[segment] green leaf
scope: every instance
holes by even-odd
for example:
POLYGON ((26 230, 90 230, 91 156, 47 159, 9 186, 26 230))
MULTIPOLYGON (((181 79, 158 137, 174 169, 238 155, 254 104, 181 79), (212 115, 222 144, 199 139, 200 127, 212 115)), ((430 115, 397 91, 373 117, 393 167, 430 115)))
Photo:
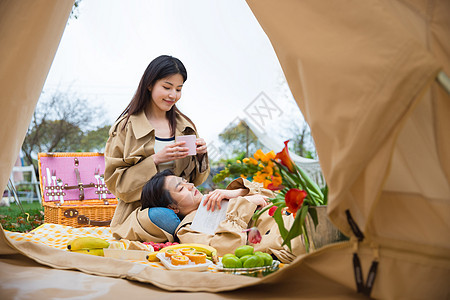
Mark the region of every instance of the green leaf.
POLYGON ((305 190, 308 194, 307 198, 307 202, 311 205, 315 205, 316 206, 324 204, 324 196, 321 190, 315 182, 311 180, 307 174, 300 168, 296 164, 295 167, 296 172, 292 173, 288 170, 288 168, 279 163, 275 161, 280 170, 281 175, 283 179, 283 184, 289 188, 296 188, 305 190))
POLYGON ((291 188, 286 187, 280 191, 277 195, 277 197, 280 197, 284 199, 284 198, 286 194, 290 189, 291 188))
POLYGON ((307 205, 303 205, 300 210, 301 219, 300 221, 302 225, 303 227, 305 223, 305 219, 309 209, 309 206, 307 205))
POLYGON ((307 253, 309 252, 309 239, 307 230, 305 224, 306 215, 307 215, 309 208, 307 205, 303 205, 305 206, 302 206, 300 214, 301 214, 300 221, 304 233, 303 237, 304 237, 305 248, 307 253))
MULTIPOLYGON (((301 218, 299 213, 297 213, 296 217, 288 233, 284 239, 283 237, 283 244, 281 245, 290 245, 290 241, 294 238, 302 234, 303 232, 301 224, 301 218)), ((289 247, 291 250, 290 246, 289 247)))
POLYGON ((320 205, 318 201, 313 196, 307 192, 307 196, 306 196, 304 201, 306 202, 304 203, 307 203, 312 206, 316 206, 320 205))
MULTIPOLYGON (((285 228, 284 223, 282 216, 282 209, 283 208, 279 207, 278 208, 275 212, 273 217, 275 220, 278 226, 283 241, 285 241, 288 234, 288 230, 285 228)), ((287 241, 282 244, 284 245, 285 243, 292 252, 290 241, 287 241)))
POLYGON ((309 177, 300 167, 296 166, 295 167, 301 176, 304 180, 308 188, 308 190, 312 190, 314 193, 319 195, 321 199, 323 199, 323 195, 321 190, 317 184, 312 180, 309 177))
POLYGON ((266 211, 275 205, 273 205, 272 203, 272 205, 268 205, 262 209, 260 210, 255 211, 255 212, 252 217, 253 220, 256 221, 257 221, 260 216, 266 211))
POLYGON ((318 217, 316 208, 310 207, 309 207, 308 211, 310 216, 313 221, 315 228, 317 227, 318 223, 318 217))
MULTIPOLYGON (((309 206, 307 205, 303 205, 297 213, 294 222, 291 227, 286 238, 283 239, 283 245, 286 244, 290 243, 291 240, 305 232, 304 227, 306 215, 308 211, 309 206)), ((305 243, 305 247, 307 246, 305 243)))
POLYGON ((328 203, 328 185, 324 185, 326 186, 321 189, 322 191, 322 193, 324 196, 322 205, 327 205, 328 203))
POLYGON ((315 200, 319 202, 322 202, 323 196, 322 194, 319 194, 314 191, 315 190, 309 189, 308 188, 306 189, 309 194, 313 197, 314 197, 315 200))
POLYGON ((306 227, 304 227, 304 233, 303 238, 304 236, 304 241, 306 253, 309 253, 309 250, 310 246, 308 233, 306 227))
POLYGON ((280 207, 280 206, 285 207, 286 207, 286 203, 285 203, 284 199, 280 199, 282 200, 277 200, 272 202, 273 205, 280 207))

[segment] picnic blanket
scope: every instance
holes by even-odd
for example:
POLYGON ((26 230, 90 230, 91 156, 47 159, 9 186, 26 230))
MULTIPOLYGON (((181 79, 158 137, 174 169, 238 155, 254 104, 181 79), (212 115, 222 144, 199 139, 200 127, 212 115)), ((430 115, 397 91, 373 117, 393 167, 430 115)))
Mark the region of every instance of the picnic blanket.
MULTIPOLYGON (((13 241, 21 242, 26 241, 38 244, 42 244, 52 248, 61 249, 59 250, 70 252, 67 248, 67 244, 69 241, 79 237, 88 236, 101 238, 110 242, 117 240, 112 235, 110 227, 84 227, 76 228, 74 227, 56 224, 50 224, 46 223, 27 233, 23 233, 13 232, 5 230, 5 235, 13 241)), ((134 260, 127 260, 137 263, 161 269, 166 269, 161 262, 154 262, 134 260)), ((215 264, 208 267, 208 272, 218 272, 215 264)))

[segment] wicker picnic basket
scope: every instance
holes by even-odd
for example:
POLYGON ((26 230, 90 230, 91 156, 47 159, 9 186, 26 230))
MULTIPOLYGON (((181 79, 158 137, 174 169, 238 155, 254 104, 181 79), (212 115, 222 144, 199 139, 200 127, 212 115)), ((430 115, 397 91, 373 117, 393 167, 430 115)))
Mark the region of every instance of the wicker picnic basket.
POLYGON ((44 221, 47 223, 53 223, 75 227, 96 226, 109 226, 117 206, 117 199, 106 187, 103 176, 105 167, 103 154, 91 152, 77 152, 73 153, 38 153, 40 185, 44 209, 44 221))

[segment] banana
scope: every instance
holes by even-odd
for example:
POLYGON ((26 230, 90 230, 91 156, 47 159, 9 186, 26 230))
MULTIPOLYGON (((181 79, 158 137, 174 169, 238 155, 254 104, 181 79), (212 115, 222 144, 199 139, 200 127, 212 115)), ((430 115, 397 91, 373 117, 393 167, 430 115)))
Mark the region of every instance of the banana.
POLYGON ((171 249, 189 248, 193 248, 197 250, 198 251, 203 252, 207 254, 207 256, 211 256, 213 252, 217 252, 218 251, 214 248, 208 245, 195 243, 184 243, 182 244, 178 244, 165 247, 160 250, 160 252, 164 252, 171 249))
POLYGON ((94 237, 81 237, 73 240, 68 243, 67 248, 72 251, 74 251, 82 249, 89 249, 104 248, 108 248, 110 243, 103 239, 94 237))
POLYGON ((99 256, 104 256, 103 248, 94 248, 90 249, 86 249, 72 250, 71 252, 87 254, 99 256))
POLYGON ((191 248, 197 249, 196 250, 196 251, 203 252, 214 262, 212 263, 216 263, 218 262, 217 251, 215 248, 208 245, 201 244, 195 243, 187 243, 183 244, 178 244, 165 247, 158 252, 164 252, 170 249, 191 248))
POLYGON ((158 262, 160 261, 158 257, 155 256, 160 252, 158 251, 154 251, 156 252, 153 252, 147 255, 146 258, 149 262, 158 262))

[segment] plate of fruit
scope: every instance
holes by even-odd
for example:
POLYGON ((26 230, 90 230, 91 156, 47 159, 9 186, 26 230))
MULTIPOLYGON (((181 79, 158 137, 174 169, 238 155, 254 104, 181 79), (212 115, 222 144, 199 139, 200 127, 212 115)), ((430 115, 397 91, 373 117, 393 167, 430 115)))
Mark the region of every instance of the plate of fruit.
POLYGON ((230 253, 226 254, 222 257, 217 265, 217 270, 225 273, 243 275, 255 277, 263 277, 279 269, 280 262, 278 260, 274 260, 270 254, 259 251, 254 251, 253 247, 249 245, 245 245, 237 248, 234 253, 230 253))
POLYGON ((170 249, 166 251, 160 252, 156 255, 164 266, 169 270, 192 271, 206 271, 213 262, 207 259, 207 254, 196 249, 191 247, 185 247, 187 248, 170 249))

